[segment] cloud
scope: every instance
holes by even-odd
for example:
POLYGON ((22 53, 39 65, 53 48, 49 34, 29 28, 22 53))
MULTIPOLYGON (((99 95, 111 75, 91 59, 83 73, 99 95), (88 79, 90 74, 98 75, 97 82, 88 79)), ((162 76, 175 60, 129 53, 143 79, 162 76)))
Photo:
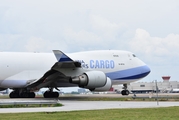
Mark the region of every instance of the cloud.
POLYGON ((52 52, 52 50, 58 50, 67 51, 67 49, 68 47, 64 44, 60 42, 46 40, 42 38, 36 37, 32 37, 28 39, 26 44, 25 47, 25 51, 32 52, 52 52))
POLYGON ((90 15, 90 20, 93 28, 98 30, 101 31, 105 32, 108 31, 112 31, 110 33, 114 32, 119 29, 119 25, 117 25, 117 24, 113 22, 113 23, 108 20, 105 18, 95 15, 90 15))
POLYGON ((74 51, 76 50, 79 51, 88 50, 95 49, 103 42, 100 36, 96 35, 95 33, 84 30, 77 31, 73 31, 75 30, 71 28, 66 28, 64 31, 64 37, 65 41, 64 41, 69 47, 71 49, 74 51))
POLYGON ((83 29, 79 30, 74 28, 65 28, 64 31, 64 36, 65 40, 64 42, 69 45, 71 49, 75 49, 79 51, 83 50, 87 50, 106 49, 117 49, 122 48, 123 45, 124 47, 125 40, 120 39, 122 35, 126 30, 125 26, 119 24, 111 21, 105 18, 98 15, 89 14, 90 23, 89 25, 90 27, 83 29))
POLYGON ((45 45, 47 50, 47 45, 46 47, 47 43, 47 41, 46 41, 41 38, 33 37, 31 38, 30 38, 25 46, 26 50, 32 52, 39 52, 36 50, 40 50, 44 49, 45 45))
POLYGON ((69 44, 84 45, 86 44, 91 45, 95 44, 93 43, 99 44, 101 42, 101 38, 96 35, 95 33, 86 31, 84 30, 82 30, 78 32, 76 32, 72 29, 65 29, 65 34, 66 40, 67 40, 69 44))
MULTIPOLYGON (((173 59, 173 62, 176 60, 172 58, 175 56, 175 58, 179 58, 179 53, 178 55, 179 47, 179 36, 178 34, 174 34, 172 33, 163 38, 157 37, 153 37, 145 30, 140 28, 136 29, 136 30, 134 38, 130 41, 129 45, 130 45, 131 50, 137 53, 139 53, 143 55, 148 59, 152 61, 156 61, 153 63, 160 64, 164 64, 161 62, 164 62, 166 64, 169 60, 173 59)), ((170 62, 169 64, 171 64, 170 62)))
POLYGON ((22 47, 24 43, 24 41, 18 41, 24 37, 24 36, 20 34, 0 34, 0 42, 1 48, 0 46, 0 51, 23 51, 22 48, 22 47))
POLYGON ((116 38, 119 34, 123 33, 126 29, 126 25, 123 23, 119 23, 113 22, 106 18, 99 15, 90 14, 90 22, 92 26, 93 31, 97 33, 98 34, 103 36, 103 39, 110 39, 110 41, 116 40, 116 38))
MULTIPOLYGON (((151 1, 135 0, 124 1, 116 0, 111 1, 105 0, 92 1, 90 0, 55 0, 51 1, 47 0, 40 0, 36 1, 34 0, 28 1, 16 0, 16 2, 9 0, 3 1, 1 0, 0 9, 0 51, 8 51, 51 52, 51 50, 56 49, 66 52, 71 52, 91 50, 102 49, 119 49, 132 51, 140 58, 150 65, 156 66, 157 71, 164 70, 159 66, 173 66, 168 68, 173 68, 178 69, 177 65, 179 64, 178 59, 179 44, 178 40, 179 30, 178 28, 179 24, 179 15, 178 17, 179 9, 179 1, 175 0, 169 1, 163 1, 149 0, 151 1)), ((173 75, 176 72, 171 70, 173 75)))

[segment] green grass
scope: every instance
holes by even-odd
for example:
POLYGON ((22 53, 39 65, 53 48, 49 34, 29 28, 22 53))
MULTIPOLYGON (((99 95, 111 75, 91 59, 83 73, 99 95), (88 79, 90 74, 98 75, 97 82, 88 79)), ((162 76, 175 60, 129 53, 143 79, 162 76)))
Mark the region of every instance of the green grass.
POLYGON ((84 111, 63 112, 51 112, 33 113, 18 113, 0 114, 0 119, 3 120, 177 120, 179 119, 179 115, 178 110, 179 112, 179 107, 167 107, 165 108, 147 108, 129 109, 120 109, 102 110, 84 111))
MULTIPOLYGON (((135 98, 135 99, 131 97, 83 97, 77 96, 79 97, 62 97, 58 99, 63 100, 71 100, 86 101, 156 101, 156 99, 154 98, 135 98)), ((158 101, 179 101, 179 97, 172 97, 168 98, 162 97, 163 98, 158 98, 158 101)))
POLYGON ((26 108, 39 107, 57 107, 64 106, 62 104, 58 103, 56 104, 31 104, 27 105, 23 104, 19 105, 21 104, 13 105, 0 105, 0 108, 26 108))

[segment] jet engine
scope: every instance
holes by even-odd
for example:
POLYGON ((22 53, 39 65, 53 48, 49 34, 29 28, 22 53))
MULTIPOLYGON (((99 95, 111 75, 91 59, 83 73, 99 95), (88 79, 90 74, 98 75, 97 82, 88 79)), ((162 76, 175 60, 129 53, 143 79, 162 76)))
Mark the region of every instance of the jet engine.
POLYGON ((88 71, 90 72, 86 72, 79 76, 74 77, 70 79, 70 83, 78 84, 80 88, 81 87, 91 89, 92 89, 105 86, 107 82, 107 78, 105 74, 106 73, 104 73, 100 71, 88 71))
POLYGON ((107 81, 105 85, 106 86, 96 88, 94 89, 90 89, 90 91, 95 92, 109 91, 112 86, 112 84, 111 79, 107 77, 107 81))

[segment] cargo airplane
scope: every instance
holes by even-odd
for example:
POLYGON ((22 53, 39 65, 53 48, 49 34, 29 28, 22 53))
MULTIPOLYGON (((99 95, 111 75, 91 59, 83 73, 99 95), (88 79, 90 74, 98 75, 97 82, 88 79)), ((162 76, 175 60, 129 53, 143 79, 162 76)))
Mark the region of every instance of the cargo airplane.
POLYGON ((0 90, 4 90, 8 88, 13 90, 9 95, 10 98, 35 98, 35 92, 43 88, 48 88, 48 90, 43 94, 44 98, 57 98, 59 95, 59 93, 54 91, 54 89, 58 89, 60 87, 76 87, 85 88, 91 91, 108 91, 114 85, 123 84, 123 90, 121 92, 122 95, 128 95, 127 84, 137 81, 146 76, 150 73, 150 68, 143 62, 139 59, 132 53, 127 51, 115 50, 105 50, 91 51, 81 52, 66 54, 61 51, 57 50, 53 50, 53 53, 38 53, 4 52, 0 52, 0 90))

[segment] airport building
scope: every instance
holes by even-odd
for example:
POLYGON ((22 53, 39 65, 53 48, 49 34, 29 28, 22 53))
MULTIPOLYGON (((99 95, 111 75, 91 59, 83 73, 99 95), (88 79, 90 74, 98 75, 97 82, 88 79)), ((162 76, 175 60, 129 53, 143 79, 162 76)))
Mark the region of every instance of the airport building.
POLYGON ((79 90, 78 88, 78 93, 81 94, 82 94, 86 93, 86 89, 82 88, 80 88, 79 90))
MULTIPOLYGON (((154 81, 150 82, 140 82, 132 83, 129 85, 128 86, 128 90, 132 92, 133 93, 143 93, 156 92, 157 88, 158 90, 158 92, 165 93, 175 93, 173 92, 179 93, 179 82, 177 81, 170 81, 170 76, 164 76, 162 77, 163 81, 161 82, 154 81)), ((123 86, 121 86, 115 85, 117 86, 113 86, 114 90, 119 92, 121 91, 123 86)))

